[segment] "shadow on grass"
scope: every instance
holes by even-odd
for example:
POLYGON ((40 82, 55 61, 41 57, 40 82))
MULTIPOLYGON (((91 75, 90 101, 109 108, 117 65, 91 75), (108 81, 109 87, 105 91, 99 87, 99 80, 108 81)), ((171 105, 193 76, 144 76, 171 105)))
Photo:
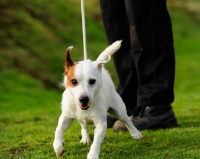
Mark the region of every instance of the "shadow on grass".
POLYGON ((177 127, 181 128, 194 127, 200 127, 200 116, 182 116, 178 118, 179 126, 177 127))

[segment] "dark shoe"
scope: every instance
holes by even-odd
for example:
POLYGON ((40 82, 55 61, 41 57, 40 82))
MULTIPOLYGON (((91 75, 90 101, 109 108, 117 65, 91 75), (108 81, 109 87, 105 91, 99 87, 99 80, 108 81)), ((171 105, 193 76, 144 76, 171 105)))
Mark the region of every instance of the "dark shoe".
MULTIPOLYGON (((136 128, 140 130, 148 129, 152 129, 169 128, 178 126, 177 120, 173 111, 171 105, 163 106, 164 105, 160 105, 158 106, 146 107, 141 115, 136 117, 132 116, 130 116, 130 118, 136 128)), ((113 131, 116 132, 123 130, 126 131, 127 129, 123 123, 119 121, 116 121, 113 127, 113 131)))
POLYGON ((107 128, 112 128, 114 124, 117 120, 113 115, 109 114, 107 116, 107 128))

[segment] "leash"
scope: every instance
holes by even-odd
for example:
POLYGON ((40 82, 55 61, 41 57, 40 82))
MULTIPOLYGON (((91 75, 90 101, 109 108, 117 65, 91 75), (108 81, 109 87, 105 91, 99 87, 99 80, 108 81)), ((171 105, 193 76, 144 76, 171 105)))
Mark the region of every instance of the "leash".
POLYGON ((83 40, 84 55, 84 60, 87 60, 87 55, 86 40, 86 31, 85 16, 84 1, 85 0, 81 0, 81 7, 82 21, 82 26, 83 40))

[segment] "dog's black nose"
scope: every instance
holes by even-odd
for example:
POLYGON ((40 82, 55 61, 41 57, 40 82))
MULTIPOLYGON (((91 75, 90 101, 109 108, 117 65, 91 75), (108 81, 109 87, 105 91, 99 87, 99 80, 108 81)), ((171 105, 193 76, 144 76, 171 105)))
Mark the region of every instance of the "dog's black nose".
POLYGON ((80 97, 79 100, 82 104, 86 104, 90 101, 89 100, 88 96, 83 96, 85 97, 80 97))

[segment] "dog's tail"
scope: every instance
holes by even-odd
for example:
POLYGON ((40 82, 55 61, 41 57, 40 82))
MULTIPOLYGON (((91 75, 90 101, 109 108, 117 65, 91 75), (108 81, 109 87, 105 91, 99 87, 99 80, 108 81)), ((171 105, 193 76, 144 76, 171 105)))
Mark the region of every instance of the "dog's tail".
POLYGON ((104 61, 109 59, 109 56, 113 55, 121 46, 121 44, 122 40, 119 40, 115 42, 106 48, 99 56, 96 61, 104 61))

